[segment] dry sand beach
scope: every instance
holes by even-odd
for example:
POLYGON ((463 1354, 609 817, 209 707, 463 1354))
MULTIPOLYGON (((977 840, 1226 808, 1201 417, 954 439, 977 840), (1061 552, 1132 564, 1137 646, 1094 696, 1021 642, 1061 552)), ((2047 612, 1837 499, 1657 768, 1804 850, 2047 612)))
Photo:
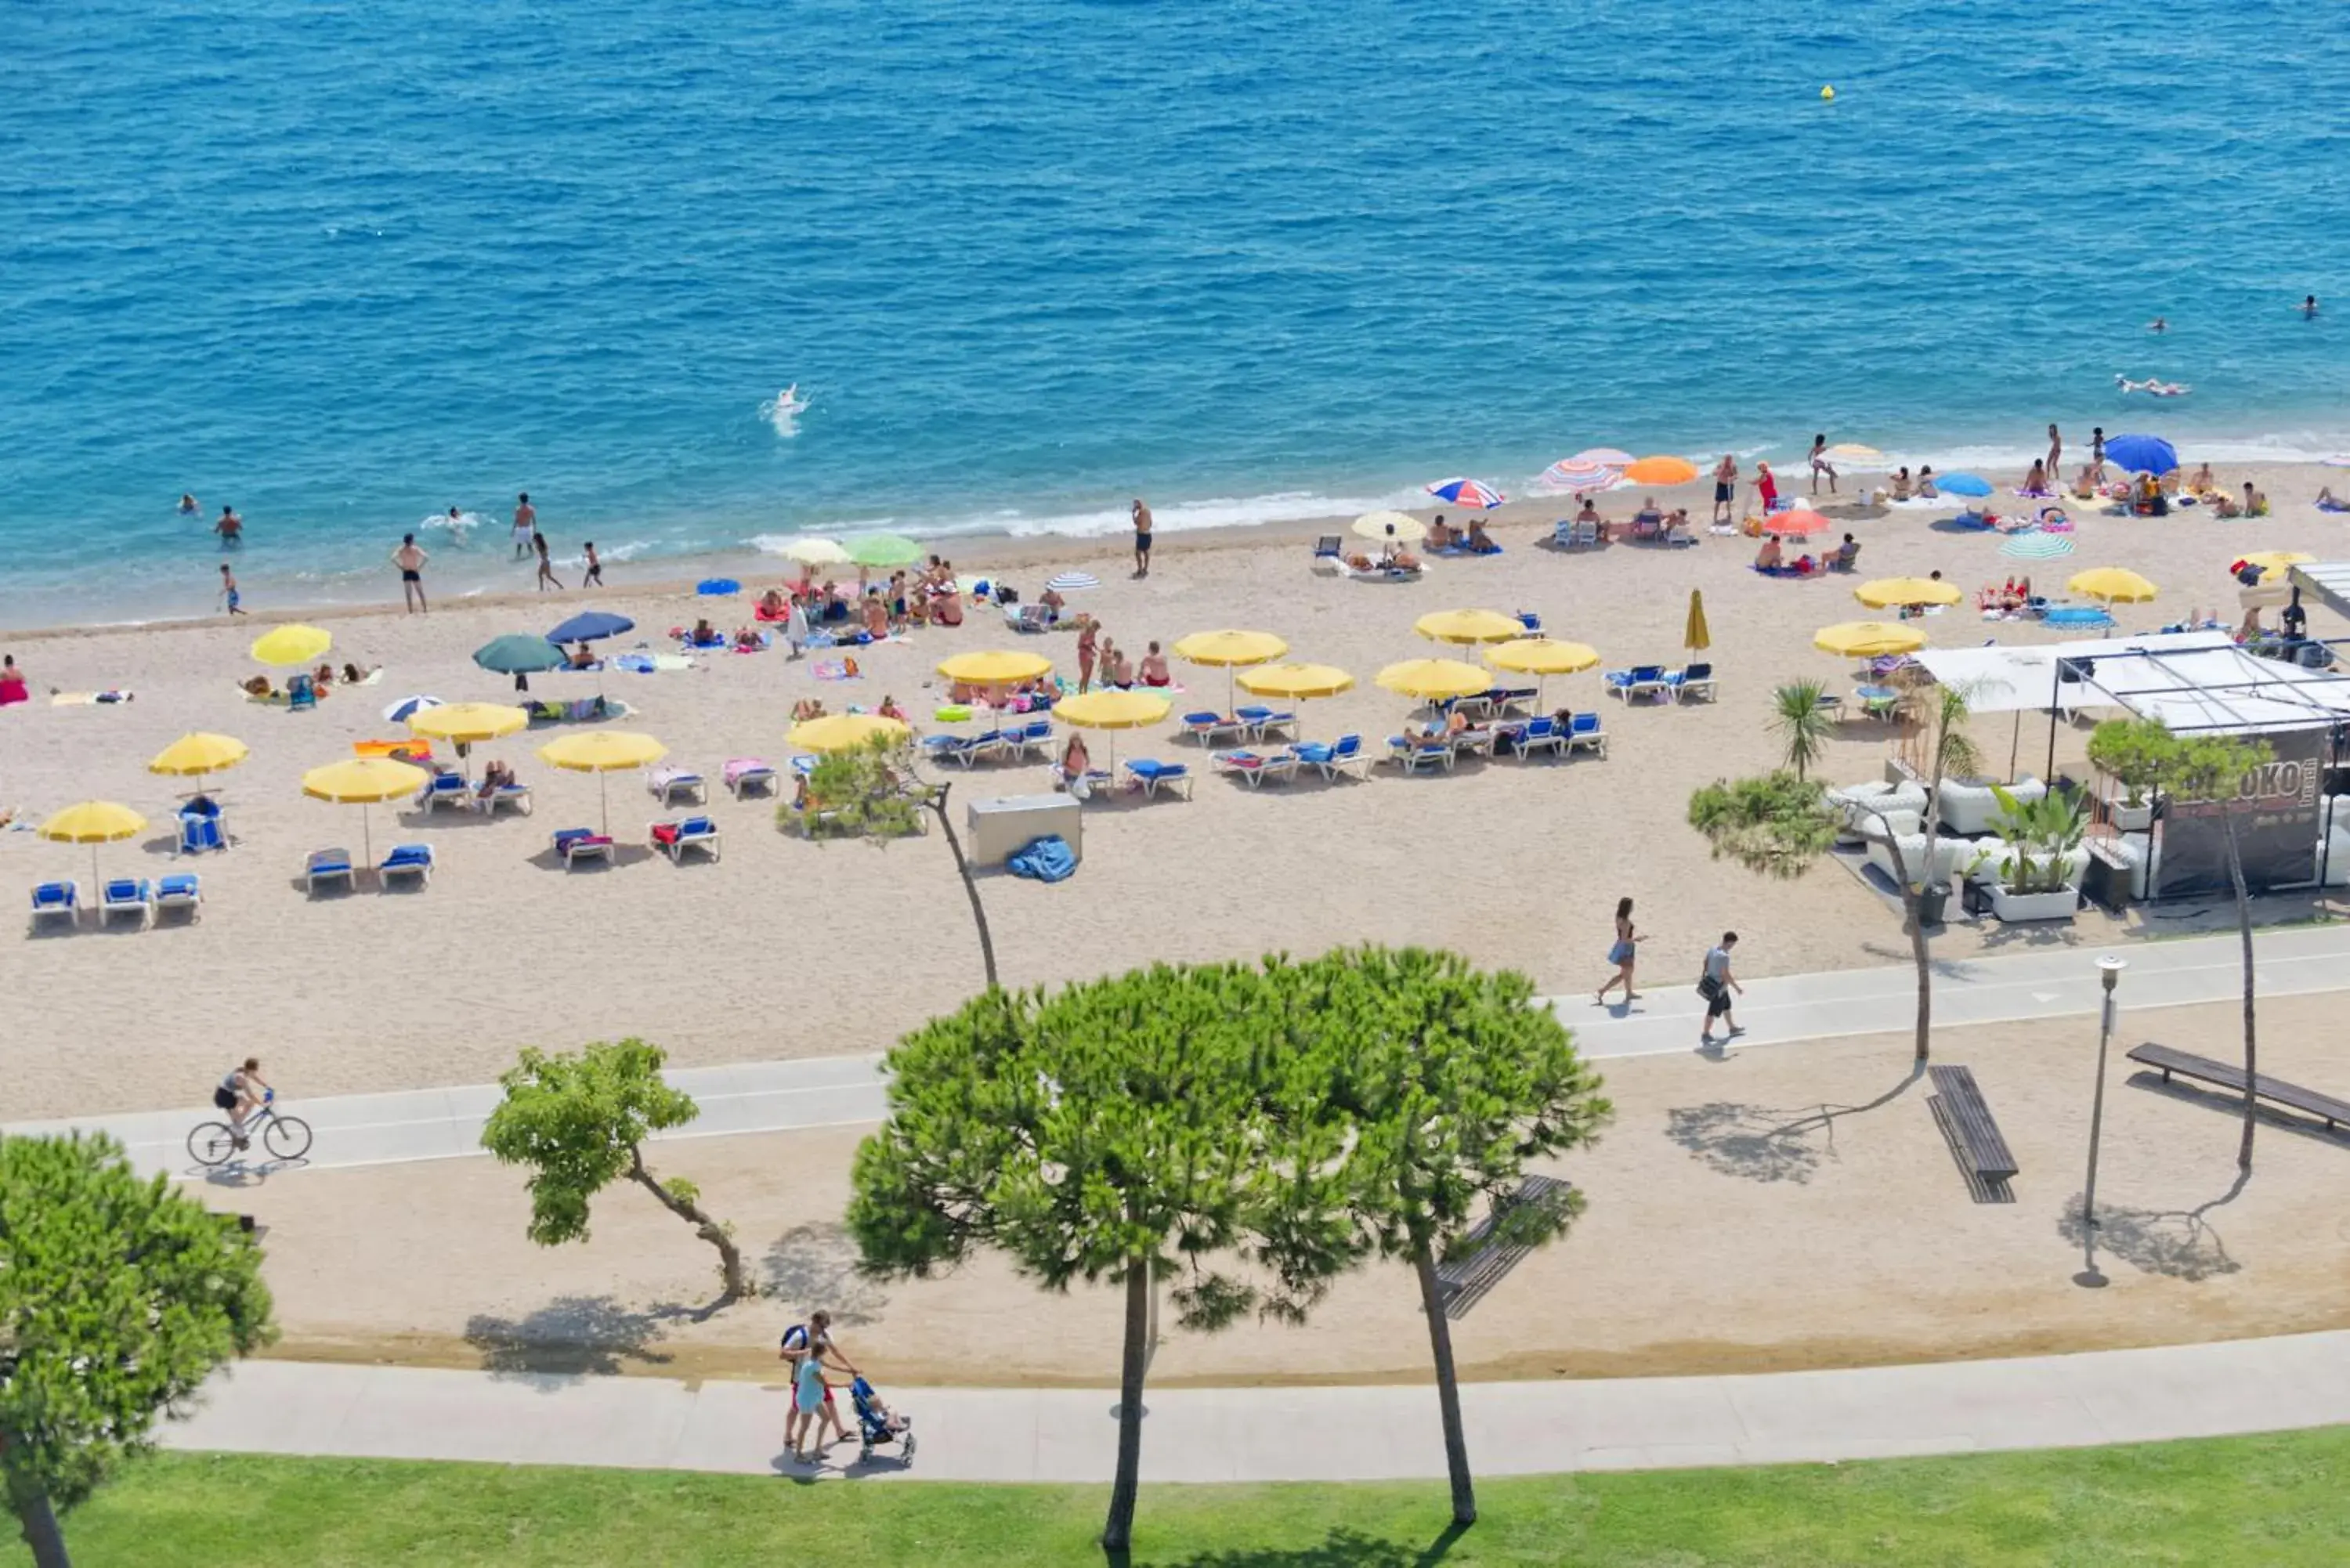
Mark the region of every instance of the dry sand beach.
MULTIPOLYGON (((401 733, 380 711, 403 693, 504 701, 510 683, 473 667, 470 651, 502 632, 543 628, 588 602, 632 616, 645 638, 712 610, 747 619, 750 604, 615 587, 609 590, 330 616, 335 659, 385 666, 384 680, 296 714, 243 698, 255 619, 9 639, 36 695, 0 713, 0 800, 26 823, 80 798, 120 799, 151 818, 147 836, 100 850, 101 869, 152 876, 171 867, 169 810, 183 783, 148 774, 145 760, 188 730, 224 731, 251 743, 251 760, 218 782, 236 847, 201 865, 207 901, 199 923, 12 939, 0 945, 14 1068, 0 1089, 0 1119, 197 1105, 228 1060, 257 1048, 290 1097, 490 1080, 522 1045, 643 1034, 685 1064, 870 1051, 976 988, 980 970, 968 912, 940 841, 812 844, 776 831, 770 805, 715 798, 725 858, 678 867, 640 849, 608 871, 564 872, 546 853, 549 829, 597 820, 597 781, 544 766, 536 731, 476 753, 508 758, 537 793, 533 817, 375 808, 374 842, 429 841, 441 864, 429 891, 306 898, 296 878, 309 849, 361 841, 357 809, 303 798, 298 775, 367 738, 401 733), (51 707, 47 691, 130 688, 126 704, 51 707)), ((1254 790, 1204 777, 1191 801, 1116 798, 1088 809, 1083 868, 1059 887, 995 876, 984 884, 1005 979, 1030 985, 1136 966, 1364 940, 1446 944, 1566 994, 1597 986, 1616 897, 1639 898, 1647 983, 1682 984, 1714 934, 1736 927, 1749 974, 1904 961, 1907 948, 1887 905, 1834 865, 1778 883, 1714 861, 1682 817, 1692 787, 1774 760, 1766 717, 1771 684, 1800 674, 1848 680, 1846 662, 1810 649, 1814 627, 1863 616, 1847 577, 1777 581, 1752 573, 1752 540, 1714 536, 1686 551, 1626 545, 1566 556, 1536 546, 1557 504, 1518 504, 1499 514, 1500 558, 1442 560, 1418 584, 1367 584, 1313 575, 1303 527, 1169 537, 1148 580, 1128 578, 1124 541, 997 545, 985 567, 1030 592, 1055 562, 1082 561, 1104 582, 1074 600, 1129 650, 1219 625, 1262 628, 1358 677, 1354 692, 1304 707, 1307 735, 1396 733, 1409 706, 1369 680, 1388 661, 1440 651, 1410 629, 1431 608, 1537 610, 1553 634, 1592 642, 1608 667, 1678 659, 1689 590, 1704 589, 1721 685, 1717 703, 1625 710, 1587 674, 1551 681, 1552 702, 1603 711, 1613 743, 1606 761, 1464 763, 1457 773, 1254 790)), ((1073 637, 1014 639, 988 611, 868 651, 861 680, 825 683, 780 651, 706 657, 693 670, 604 678, 677 762, 713 774, 730 756, 785 757, 789 707, 801 696, 872 706, 892 694, 921 719, 942 696, 931 667, 949 653, 1021 641, 1074 670, 1073 637)), ((2343 554, 2344 523, 2309 504, 2330 469, 2260 472, 2278 514, 2252 522, 2080 516, 2077 555, 2037 574, 2044 590, 2081 566, 2127 563, 2163 585, 2162 600, 2116 611, 2126 630, 2236 602, 2226 564, 2252 548, 2343 554)), ((1862 539, 1861 576, 1939 570, 1966 590, 2010 575, 1992 537, 1936 530, 1933 514, 1830 514, 1862 539)), ((91 875, 88 850, 0 833, 0 885, 91 875)), ((1856 721, 1836 740, 1830 778, 1877 777, 1889 732, 1856 721)), ((1939 645, 2048 636, 2024 622, 1984 626, 1963 606, 1921 623, 1939 645)), ((952 775, 961 799, 1046 788, 1037 763, 952 775)), ((634 775, 610 777, 615 832, 639 846, 656 806, 634 775)), ((1118 755, 1201 758, 1191 744, 1151 731, 1118 736, 1118 755)), ((1199 707, 1222 704, 1222 673, 1177 666, 1199 707)), ((586 694, 591 676, 535 677, 535 695, 586 694)), ((2121 934, 2088 914, 2059 940, 2107 941, 2121 934)), ((1986 939, 1953 924, 1942 950, 1962 953, 1986 939)), ((1628 515, 1638 493, 1605 496, 1610 515, 1628 515)))

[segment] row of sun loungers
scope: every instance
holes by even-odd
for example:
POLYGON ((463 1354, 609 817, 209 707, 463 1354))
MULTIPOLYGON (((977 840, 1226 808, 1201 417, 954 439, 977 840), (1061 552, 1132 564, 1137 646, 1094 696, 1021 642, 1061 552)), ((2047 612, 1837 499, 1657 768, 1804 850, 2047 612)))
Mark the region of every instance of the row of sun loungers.
POLYGON ((1627 703, 1645 698, 1654 701, 1677 703, 1701 696, 1711 701, 1717 696, 1717 681, 1711 663, 1696 662, 1674 670, 1659 664, 1604 672, 1603 680, 1608 692, 1627 703))
MULTIPOLYGON (((144 878, 110 878, 102 885, 96 907, 101 924, 110 924, 118 915, 130 915, 142 927, 168 911, 182 910, 194 919, 203 901, 200 879, 195 874, 172 874, 153 881, 144 878)), ((43 883, 32 889, 31 920, 36 930, 50 923, 78 926, 83 905, 78 882, 68 879, 43 883)))
POLYGON ((1562 756, 1586 750, 1605 758, 1608 741, 1599 713, 1573 713, 1565 726, 1553 717, 1544 716, 1471 729, 1453 735, 1390 736, 1387 760, 1409 774, 1424 766, 1451 770, 1461 754, 1476 754, 1491 758, 1508 753, 1524 759, 1541 751, 1562 756))

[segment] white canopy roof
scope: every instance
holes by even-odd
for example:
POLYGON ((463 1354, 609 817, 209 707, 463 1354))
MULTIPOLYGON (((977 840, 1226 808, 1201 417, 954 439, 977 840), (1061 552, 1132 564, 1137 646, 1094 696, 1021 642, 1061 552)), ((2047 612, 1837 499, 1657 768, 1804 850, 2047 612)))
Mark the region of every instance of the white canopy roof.
POLYGON ((2300 565, 2291 567, 2288 581, 2313 593, 2338 614, 2350 618, 2350 563, 2329 562, 2300 565))
POLYGON ((1915 657, 1939 681, 1968 691, 1970 711, 2117 707, 2182 732, 2210 731, 2242 733, 2300 729, 2350 718, 2350 679, 2252 654, 2237 646, 2225 632, 2207 631, 2035 645, 1924 650, 1915 657), (2085 678, 2064 684, 2060 699, 2055 673, 2059 659, 2085 664, 2085 678))
MULTIPOLYGON (((2233 648, 2232 639, 2224 631, 2213 630, 2055 642, 1924 649, 1911 657, 1941 684, 1967 691, 1969 710, 1976 713, 2044 710, 2059 704, 2055 690, 2058 659, 2095 659, 2139 649, 2165 652, 2233 648)), ((2060 703, 2066 707, 2113 706, 2115 699, 2074 682, 2060 703)))

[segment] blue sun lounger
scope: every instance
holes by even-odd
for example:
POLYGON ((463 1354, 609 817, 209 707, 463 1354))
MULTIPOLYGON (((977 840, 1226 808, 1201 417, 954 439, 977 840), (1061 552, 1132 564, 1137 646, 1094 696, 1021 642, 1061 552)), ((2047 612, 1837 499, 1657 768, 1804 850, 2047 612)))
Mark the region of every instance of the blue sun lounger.
POLYGON ((170 909, 185 909, 191 920, 198 919, 202 898, 199 877, 192 872, 165 875, 158 881, 154 901, 158 916, 170 909))
POLYGON ((61 918, 69 925, 78 918, 78 885, 70 879, 41 883, 31 891, 31 922, 36 929, 44 919, 61 918))
POLYGON ((355 885, 354 864, 347 849, 338 847, 311 852, 306 862, 306 891, 315 897, 323 884, 340 880, 348 889, 355 885))
POLYGON ((1326 783, 1349 767, 1356 768, 1357 777, 1367 776, 1370 760, 1364 751, 1360 734, 1350 733, 1340 736, 1335 742, 1300 742, 1292 746, 1291 751, 1303 765, 1315 768, 1326 783))
POLYGON ((152 915, 152 891, 151 884, 143 878, 112 878, 106 882, 102 889, 101 923, 109 923, 117 914, 133 914, 142 928, 148 923, 152 915))
POLYGON ((1168 763, 1149 759, 1132 759, 1123 764, 1128 774, 1139 785, 1146 799, 1154 799, 1157 790, 1162 786, 1180 791, 1184 799, 1190 799, 1193 781, 1187 765, 1180 763, 1168 763))
POLYGON ((1296 724, 1295 711, 1279 711, 1265 706, 1249 706, 1237 709, 1235 716, 1243 722, 1250 741, 1261 741, 1271 732, 1285 728, 1294 732, 1296 724))
POLYGON ((394 846, 379 867, 380 880, 387 886, 394 877, 414 877, 420 888, 428 887, 434 864, 433 849, 430 845, 408 844, 394 846))
POLYGON ((1181 720, 1185 733, 1205 744, 1211 744, 1221 736, 1241 737, 1247 732, 1247 724, 1238 717, 1220 715, 1211 711, 1200 711, 1184 714, 1181 720))
POLYGON ((674 864, 681 864, 687 849, 699 848, 707 853, 713 862, 721 858, 721 833, 715 822, 706 815, 697 815, 674 822, 654 823, 648 827, 648 840, 669 855, 674 864))

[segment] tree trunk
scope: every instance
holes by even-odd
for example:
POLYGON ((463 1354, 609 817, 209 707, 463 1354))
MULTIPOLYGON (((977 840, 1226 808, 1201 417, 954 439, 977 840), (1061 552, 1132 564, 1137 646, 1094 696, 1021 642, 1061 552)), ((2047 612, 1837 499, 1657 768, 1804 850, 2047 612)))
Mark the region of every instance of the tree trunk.
POLYGON ((694 1202, 673 1192, 653 1176, 641 1158, 640 1149, 631 1147, 629 1178, 647 1189, 671 1212, 695 1227, 699 1236, 717 1250, 721 1257, 724 1303, 754 1294, 744 1274, 741 1251, 725 1226, 694 1202))
POLYGON ((1472 1483, 1460 1410, 1457 1379, 1444 1302, 1432 1251, 1425 1243, 1415 1250, 1413 1261, 1420 1289, 1439 1391, 1440 1420, 1451 1486, 1453 1521, 1458 1526, 1472 1525, 1477 1519, 1472 1483))
POLYGON ((21 1533, 31 1552, 36 1568, 70 1568, 70 1561, 57 1517, 46 1492, 36 1491, 17 1498, 21 1533))
POLYGON ((947 807, 950 784, 941 784, 931 804, 939 820, 970 902, 979 940, 986 984, 992 991, 999 986, 997 967, 991 932, 982 898, 958 836, 953 829, 947 807))
POLYGON ((1915 1026, 1914 1061, 1923 1065, 1929 1058, 1932 1013, 1931 970, 1929 940, 1922 918, 1924 879, 1932 874, 1937 863, 1941 800, 1940 790, 1945 756, 1942 748, 1938 744, 1923 822, 1925 863, 1918 885, 1919 888, 1909 909, 1912 953, 1917 971, 1918 999, 1915 1026))
POLYGON ((1126 1305, 1116 1474, 1101 1545, 1109 1552, 1123 1554, 1128 1551, 1137 1501, 1144 1386, 1148 1355, 1151 1287, 1148 1261, 1130 1262, 1126 1278, 1126 1305))
POLYGON ((2240 928, 2242 977, 2242 1023, 2246 1084, 2243 1105, 2243 1124, 2238 1160, 2241 1171, 2251 1172, 2257 1116, 2257 1098, 2252 1079, 2257 1071, 2256 1006, 2253 931, 2248 889, 2241 866, 2233 810, 2223 812, 2229 863, 2240 928))

